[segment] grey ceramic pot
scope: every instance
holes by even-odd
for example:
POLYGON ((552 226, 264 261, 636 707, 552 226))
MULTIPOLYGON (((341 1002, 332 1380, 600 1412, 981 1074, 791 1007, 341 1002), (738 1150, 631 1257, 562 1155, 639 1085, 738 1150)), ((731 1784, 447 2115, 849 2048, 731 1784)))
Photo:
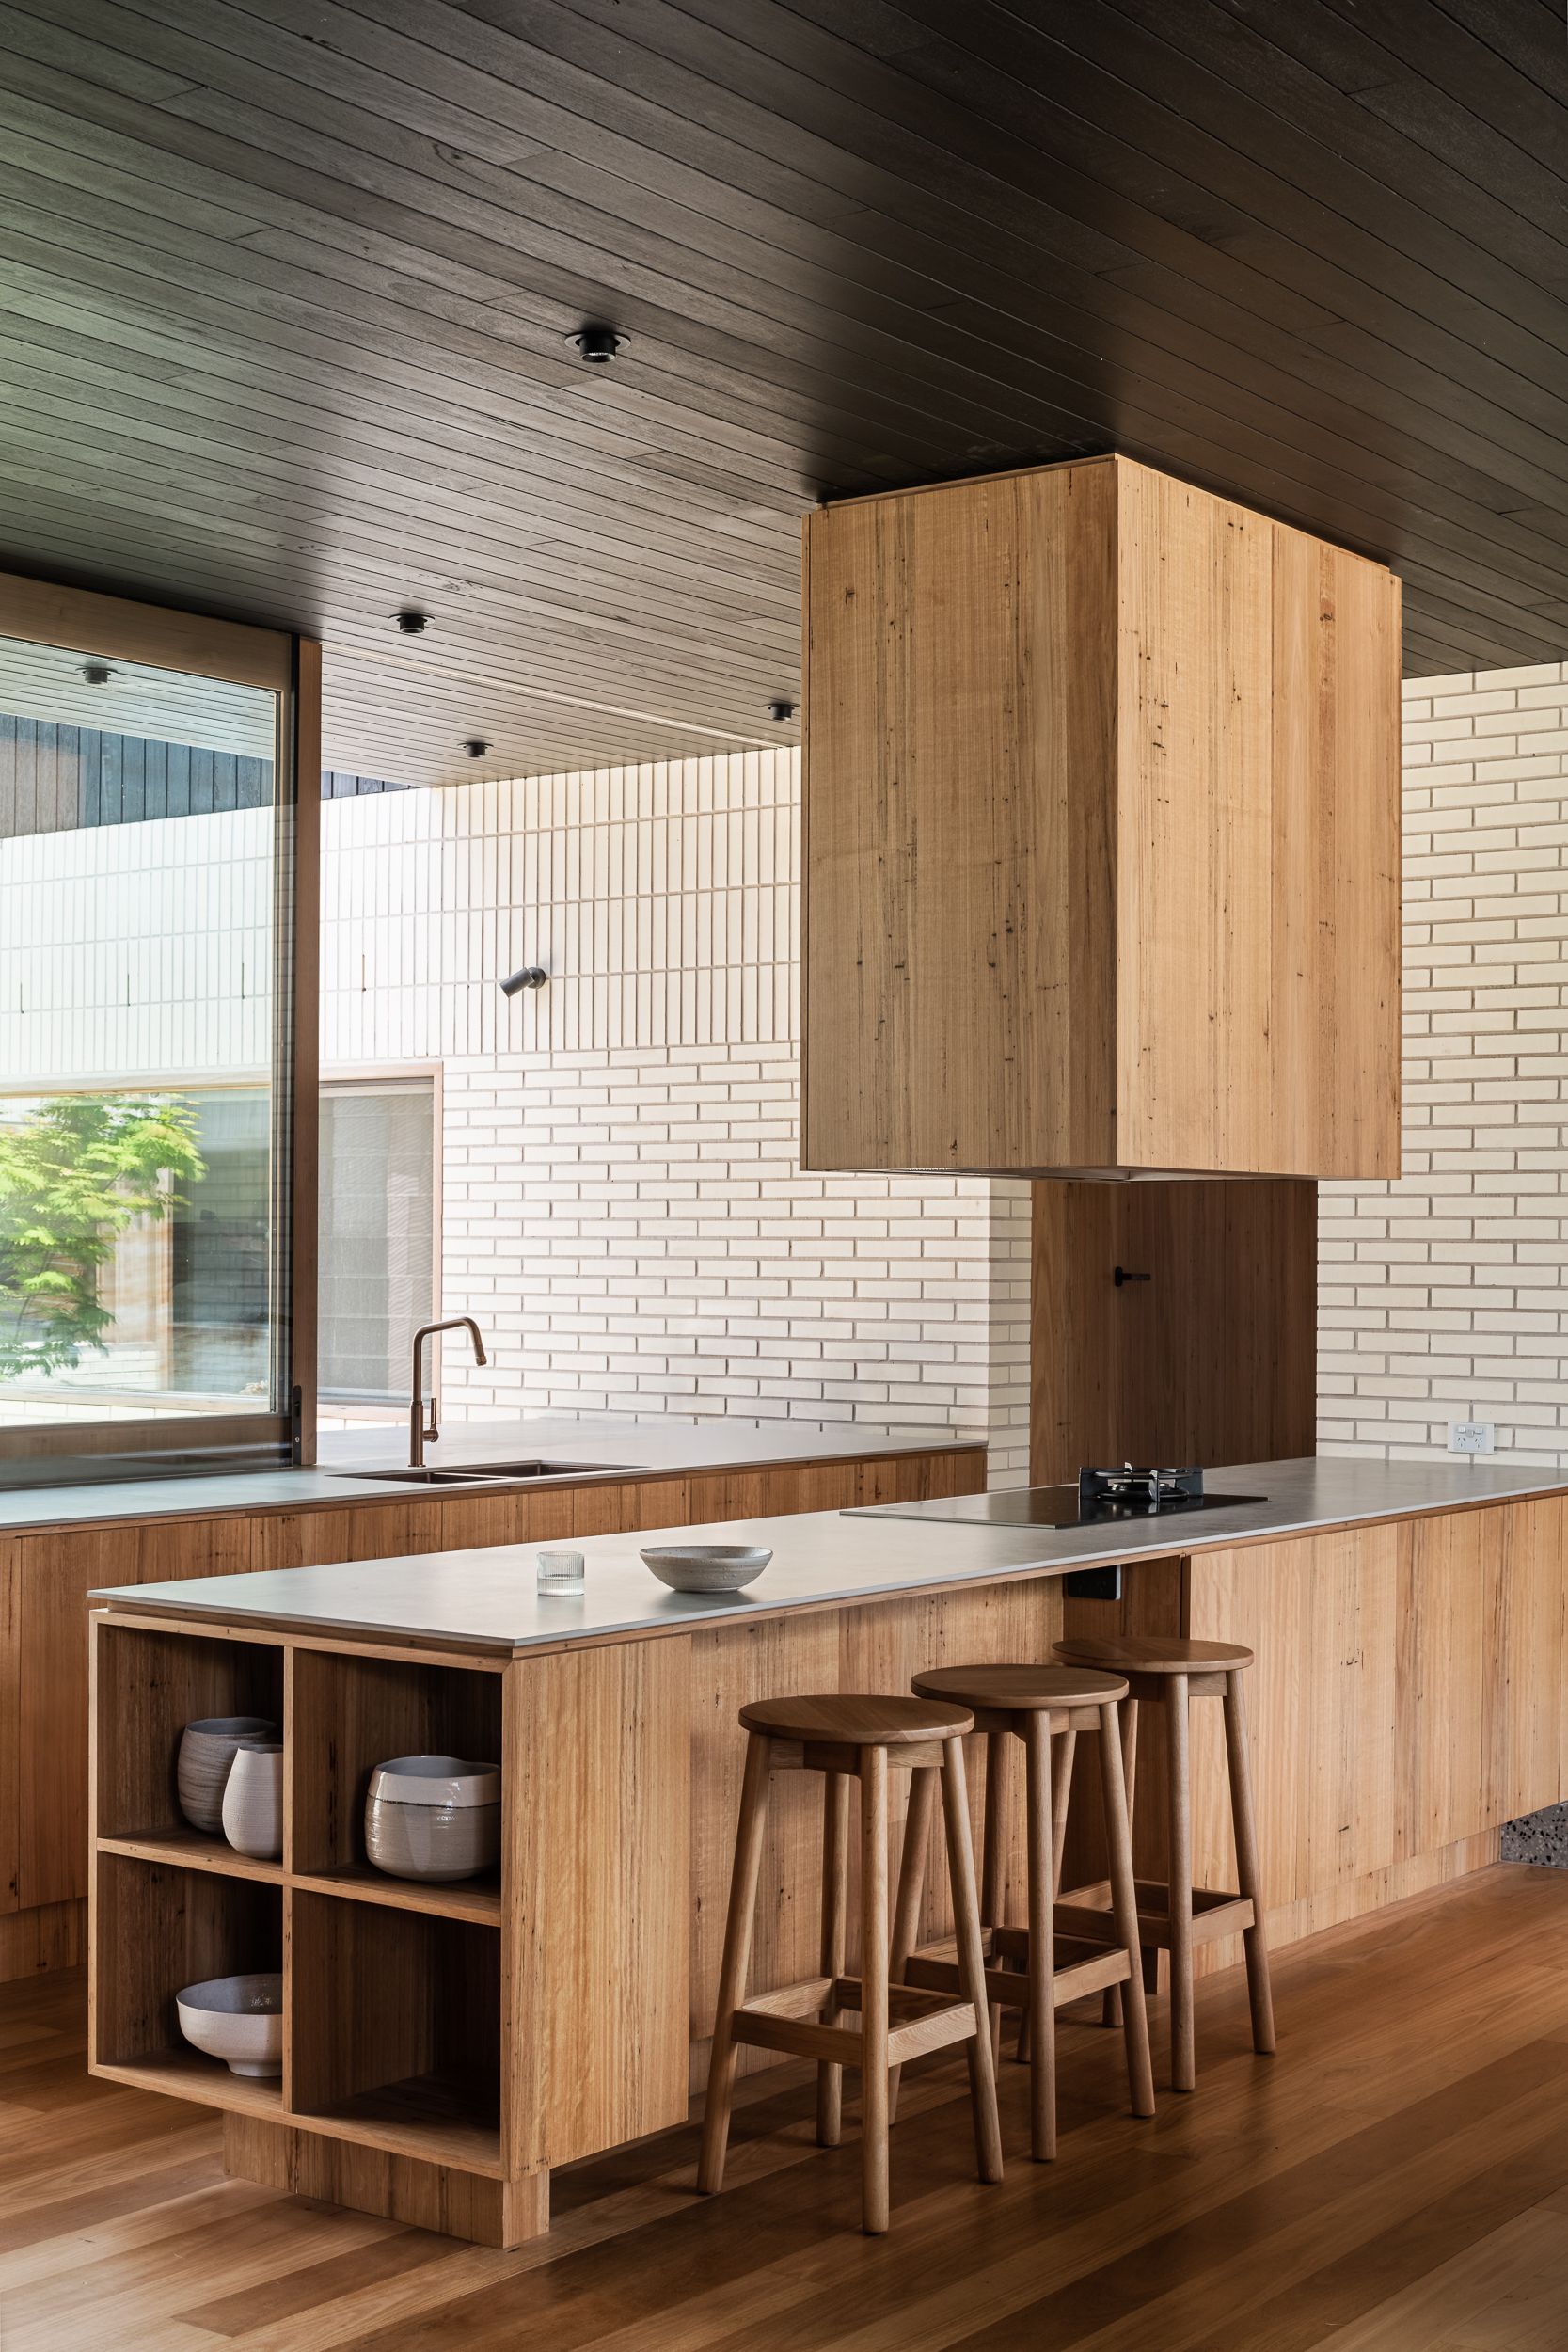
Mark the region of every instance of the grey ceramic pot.
POLYGON ((401 1878, 439 1882, 467 1879, 496 1865, 500 1851, 500 1779, 499 1767, 449 1756, 419 1756, 389 1760, 372 1772, 365 1810, 366 1856, 377 1869, 401 1878))
POLYGON ((278 1724, 266 1719, 245 1716, 198 1720, 186 1725, 182 1736, 177 1767, 177 1790, 180 1808, 189 1825, 211 1836, 223 1835, 222 1806, 225 1789, 235 1753, 242 1747, 262 1746, 278 1740, 278 1724))

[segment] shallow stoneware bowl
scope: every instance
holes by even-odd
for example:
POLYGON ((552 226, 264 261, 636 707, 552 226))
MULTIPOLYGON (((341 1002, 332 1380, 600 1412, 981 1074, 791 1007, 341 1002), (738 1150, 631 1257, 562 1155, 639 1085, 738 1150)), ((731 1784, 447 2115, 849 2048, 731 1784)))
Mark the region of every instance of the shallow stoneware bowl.
POLYGON ((282 2073, 282 1977, 277 1972, 230 1976, 186 1986, 175 1997, 181 2031, 194 2046, 227 2063, 237 2075, 274 2078, 282 2073))
POLYGON ((751 1583, 768 1565, 773 1554, 768 1548, 720 1545, 657 1546, 643 1549, 640 1555, 654 1575, 673 1590, 696 1594, 713 1594, 736 1591, 751 1583))
POLYGON ((365 1810, 365 1836, 368 1860, 383 1872, 403 1878, 441 1882, 467 1879, 497 1864, 500 1846, 500 1778, 499 1766, 444 1756, 417 1756, 388 1760, 371 1773, 365 1810))
POLYGON ((278 1739, 278 1725, 271 1720, 246 1716, 203 1719, 187 1724, 182 1734, 177 1769, 177 1790, 181 1812, 192 1827, 213 1836, 221 1835, 223 1797, 235 1753, 241 1748, 270 1744, 278 1739))
POLYGON ((221 1818, 223 1833, 231 1848, 254 1858, 277 1859, 282 1852, 282 1804, 283 1752, 280 1742, 258 1743, 254 1746, 243 1745, 234 1752, 223 1793, 221 1818))

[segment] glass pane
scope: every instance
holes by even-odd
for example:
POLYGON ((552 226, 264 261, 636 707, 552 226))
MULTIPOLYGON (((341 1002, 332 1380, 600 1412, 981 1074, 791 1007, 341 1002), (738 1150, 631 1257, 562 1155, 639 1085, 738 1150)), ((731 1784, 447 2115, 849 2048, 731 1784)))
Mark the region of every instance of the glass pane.
POLYGON ((0 1431, 23 1425, 282 1410, 278 1241, 273 1228, 277 696, 263 690, 0 638, 0 1431))
POLYGON ((321 1398, 332 1420, 353 1419, 353 1406, 409 1403, 411 1333, 433 1316, 435 1293, 434 1089, 428 1081, 340 1082, 324 1088, 321 1104, 319 1303, 321 1398))

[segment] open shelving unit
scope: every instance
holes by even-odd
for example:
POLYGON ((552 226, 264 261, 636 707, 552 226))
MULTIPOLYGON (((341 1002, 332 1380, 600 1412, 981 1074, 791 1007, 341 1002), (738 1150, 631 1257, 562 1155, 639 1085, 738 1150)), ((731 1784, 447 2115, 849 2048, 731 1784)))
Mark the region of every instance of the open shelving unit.
POLYGON ((465 2233, 505 2241, 514 2169, 504 2144, 503 1889, 501 1869, 449 1885, 390 1879, 368 1864, 361 1823, 372 1766, 400 1753, 448 1752, 503 1762, 502 1663, 479 1657, 399 1658, 236 1629, 209 1630, 101 1613, 94 1619, 90 2066, 95 2074, 225 2109, 292 2179, 302 2172, 298 2136, 339 2145, 329 2192, 357 2201, 345 2168, 363 2150, 385 2193, 387 2168, 406 2167, 410 2211, 439 2175, 436 2207, 465 2233), (283 1856, 260 1862, 188 1827, 179 1811, 175 1773, 181 1730, 200 1716, 245 1712, 277 1720, 284 1745, 283 1856), (275 1969, 283 1973, 283 2075, 274 2080, 242 2077, 182 2041, 174 1998, 182 1985, 218 1975, 275 1969))

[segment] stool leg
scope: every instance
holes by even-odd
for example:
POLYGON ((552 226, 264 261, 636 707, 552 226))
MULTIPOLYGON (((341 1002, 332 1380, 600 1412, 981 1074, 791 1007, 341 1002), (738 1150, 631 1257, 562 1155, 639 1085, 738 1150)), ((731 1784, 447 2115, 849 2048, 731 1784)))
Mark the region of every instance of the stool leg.
POLYGON ((1168 1838, 1167 1867, 1170 1933, 1171 2077, 1173 2090, 1192 2091, 1196 2081, 1192 1922, 1192 1877, 1189 1746, 1190 1687, 1186 1674, 1168 1677, 1165 1702, 1168 1782, 1168 1838))
MULTIPOLYGON (((1057 1738, 1053 1748, 1052 1783, 1052 1902, 1059 1895, 1078 1733, 1070 1728, 1057 1738)), ((1017 2039, 1016 2055, 1020 2063, 1028 2062, 1032 2046, 1031 2015, 1028 2006, 1021 2011, 1017 2039)))
POLYGON ((1053 1788, 1052 1874, 1053 1899, 1059 1895, 1078 1733, 1070 1728, 1057 1740, 1053 1760, 1053 1788))
MULTIPOLYGON (((1137 1738, 1138 1730, 1138 1700, 1130 1696, 1121 1704, 1119 1732, 1129 1840, 1131 1846, 1135 1796, 1137 1738)), ((1107 1989, 1102 2007, 1102 2023, 1109 2027, 1123 2024, 1123 2011, 1119 1986, 1107 1989)))
POLYGON ((987 2025, 982 1935, 976 1891, 961 1738, 943 1740, 942 1789, 944 1820, 954 1911, 956 1946, 961 1991, 974 2007, 977 2029, 967 2046, 978 2171, 982 2181, 994 2184, 1004 2177, 992 2046, 987 2025))
MULTIPOLYGON (((908 1960, 918 1943, 932 1821, 939 1792, 937 1769, 932 1766, 912 1771, 894 1919, 890 1973, 892 1983, 902 1983, 908 1960)), ((890 2071, 889 2117, 890 2125, 896 2115, 902 2068, 895 2067, 890 2071)))
POLYGON ((1114 1913, 1118 1937, 1130 1957, 1130 1973, 1122 2006, 1130 2090, 1133 2113, 1141 2117, 1152 2116, 1155 2106, 1142 1974, 1142 1959, 1117 1706, 1114 1702, 1100 1708, 1101 1785, 1114 1913))
POLYGON ((715 2194, 722 2185, 737 2056, 733 2031, 735 2011, 744 2003, 766 1823, 771 1742, 754 1732, 749 1737, 727 1915, 697 2181, 700 2190, 715 2194))
POLYGON ((1243 1679, 1241 1671, 1227 1673, 1224 1716, 1240 1893, 1253 1900, 1254 1924, 1244 1931, 1243 1941, 1255 2048, 1260 2054, 1272 2054, 1276 2049, 1260 1875, 1252 1797, 1243 1679))
MULTIPOLYGON (((990 1733, 987 1739, 979 1913, 983 1941, 987 1931, 1004 1924, 1006 1906, 1006 1888, 1011 1760, 1011 1733, 990 1733)), ((1000 2005, 990 2005, 988 2010, 994 2065, 999 2062, 1002 2012, 1000 2005)))
POLYGON ((1056 2153, 1056 2101, 1053 1972, 1052 1745, 1049 1712, 1032 1710, 1023 1718, 1026 1758, 1026 1838, 1028 1862, 1029 1988, 1032 2154, 1037 2162, 1053 2159, 1056 2153))
MULTIPOLYGON (((847 1894, 851 1776, 832 1772, 825 1775, 820 1973, 835 1980, 843 1976, 846 1963, 847 1894)), ((837 2147, 841 2137, 843 2066, 823 2062, 817 2066, 817 2143, 825 2147, 837 2147)), ((841 2004, 831 1994, 824 2009, 824 2023, 837 2024, 841 2004)))
POLYGON ((861 1795, 863 1936, 861 1994, 863 2147, 863 2229, 873 2235, 886 2233, 889 2218, 888 2144, 889 2068, 888 2061, 889 2004, 887 1885, 887 1760, 885 1749, 870 1747, 858 1751, 861 1795))

